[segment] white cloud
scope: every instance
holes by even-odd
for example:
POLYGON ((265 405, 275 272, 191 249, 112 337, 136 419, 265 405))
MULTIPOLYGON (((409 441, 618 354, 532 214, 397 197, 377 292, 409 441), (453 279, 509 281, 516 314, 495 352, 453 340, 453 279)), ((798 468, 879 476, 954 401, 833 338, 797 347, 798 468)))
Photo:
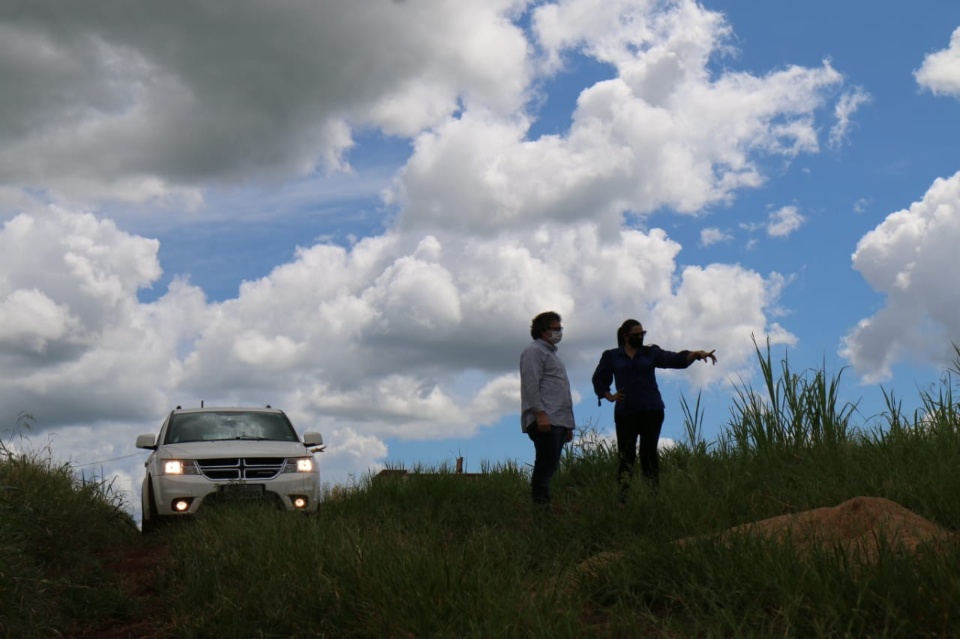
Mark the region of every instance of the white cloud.
POLYGON ((726 232, 716 228, 711 227, 702 229, 700 235, 700 245, 706 247, 722 242, 726 242, 732 240, 733 236, 726 232))
POLYGON ((577 50, 613 65, 617 76, 582 90, 567 135, 528 139, 530 116, 472 109, 416 137, 414 153, 395 184, 389 200, 403 208, 402 228, 450 229, 491 235, 508 228, 534 228, 548 220, 554 223, 593 220, 611 232, 618 227, 623 210, 645 214, 662 207, 695 214, 711 203, 729 201, 736 190, 762 184, 761 159, 770 155, 788 157, 818 150, 816 115, 843 79, 827 62, 820 68, 789 67, 761 77, 728 71, 713 78, 707 67, 710 56, 722 51, 729 29, 720 16, 686 0, 654 5, 644 2, 597 2, 593 0, 572 0, 538 7, 534 12, 534 30, 554 67, 566 50, 577 50))
MULTIPOLYGON (((332 439, 326 457, 334 468, 350 465, 345 456, 358 455, 366 463, 383 451, 384 437, 417 439, 467 436, 517 410, 516 356, 528 340, 529 318, 544 308, 557 308, 571 329, 563 349, 572 375, 585 379, 622 318, 646 308, 644 322, 665 348, 711 347, 724 355, 722 366, 698 368, 689 378, 699 384, 715 383, 752 362, 751 334, 774 334, 779 341, 790 336, 764 318, 779 293, 779 281, 733 266, 688 267, 676 274, 677 245, 661 230, 625 231, 607 241, 592 224, 541 230, 529 239, 508 236, 492 239, 427 236, 416 242, 396 234, 362 240, 350 250, 323 244, 300 250, 296 260, 278 267, 267 277, 243 284, 238 298, 211 305, 196 288, 178 281, 154 304, 138 303, 135 290, 156 278, 156 242, 118 232, 110 221, 57 209, 44 219, 24 214, 6 225, 0 244, 33 243, 40 257, 46 256, 44 293, 12 287, 5 313, 43 312, 43 321, 8 324, 18 346, 26 332, 47 344, 43 353, 5 350, 9 367, 2 390, 4 403, 33 412, 43 428, 107 419, 135 421, 151 432, 173 404, 269 404, 289 409, 302 429, 322 424, 327 432, 352 433, 360 453, 332 439), (57 247, 67 245, 84 260, 51 259, 57 247)), ((37 282, 29 264, 6 267, 7 281, 37 282)))
POLYGON ((115 419, 155 415, 168 404, 167 392, 177 384, 179 367, 170 357, 198 325, 198 316, 206 312, 202 292, 177 281, 162 299, 148 305, 138 303, 136 291, 159 278, 158 242, 121 232, 112 221, 55 208, 36 214, 22 214, 7 222, 0 233, 0 313, 4 319, 0 333, 0 402, 7 406, 30 410, 40 422, 50 426, 68 420, 82 423, 89 419, 115 419))
MULTIPOLYGON (((752 336, 790 344, 797 338, 771 320, 784 278, 722 263, 678 268, 681 246, 658 227, 640 231, 624 225, 624 215, 644 215, 663 207, 694 215, 764 181, 764 163, 819 151, 819 119, 844 81, 831 66, 782 68, 764 75, 710 70, 709 61, 729 48, 730 29, 721 16, 690 0, 565 1, 533 8, 530 43, 514 19, 529 4, 520 0, 444 0, 384 3, 377 12, 358 4, 239 2, 226 13, 200 1, 183 2, 159 14, 145 1, 60 6, 53 21, 43 4, 24 3, 16 23, 0 18, 0 83, 19 88, 0 99, 0 201, 20 212, 0 231, 0 404, 34 412, 42 428, 103 428, 103 437, 155 431, 172 405, 268 404, 288 409, 300 430, 322 430, 330 443, 322 461, 336 479, 377 466, 387 453, 387 438, 425 439, 471 435, 517 410, 516 362, 533 315, 551 307, 563 314, 568 330, 562 353, 573 378, 585 380, 622 319, 636 315, 664 348, 716 348, 721 364, 695 367, 686 377, 694 384, 720 383, 754 363, 752 336), (107 217, 78 205, 37 208, 24 192, 49 201, 117 199, 166 205, 176 219, 206 219, 208 198, 325 170, 349 170, 347 154, 359 129, 408 138, 414 148, 387 197, 398 222, 345 248, 304 238, 294 258, 241 287, 235 298, 213 303, 187 279, 176 279, 154 303, 140 303, 137 293, 161 281, 160 242, 123 231, 107 217), (614 77, 582 90, 567 134, 531 139, 530 91, 575 51, 611 65, 614 77)), ((236 200, 228 213, 215 212, 224 223, 269 216, 276 202, 236 200)), ((787 206, 772 218, 771 234, 792 232, 803 218, 787 206)), ((83 448, 95 457, 129 450, 118 442, 115 449, 83 448)), ((706 229, 701 242, 726 239, 706 229)), ((313 192, 289 196, 312 202, 313 192)))
POLYGON ((224 15, 199 2, 182 3, 159 17, 142 2, 127 2, 120 13, 95 0, 82 8, 61 9, 50 24, 38 4, 24 7, 17 24, 1 22, 8 55, 0 82, 24 89, 3 102, 0 123, 0 188, 25 186, 84 200, 111 197, 136 202, 158 199, 198 207, 205 187, 277 179, 322 168, 345 168, 343 153, 352 147, 354 127, 372 127, 415 140, 415 153, 396 184, 391 201, 404 207, 404 224, 490 232, 508 226, 531 228, 547 220, 602 220, 614 230, 624 209, 642 214, 666 205, 690 213, 764 181, 759 159, 770 153, 789 157, 818 149, 815 116, 843 80, 826 62, 821 68, 788 67, 761 77, 731 71, 715 76, 706 67, 711 57, 727 51, 730 29, 721 16, 689 0, 653 4, 640 0, 609 2, 571 0, 534 8, 531 28, 547 60, 576 49, 614 66, 617 77, 582 91, 569 136, 526 139, 532 116, 524 111, 537 70, 533 47, 513 20, 527 4, 521 0, 388 2, 378 12, 308 3, 269 8, 247 1, 224 15))
MULTIPOLYGON (((734 372, 745 376, 755 357, 753 339, 763 343, 769 337, 771 344, 796 344, 796 336, 766 317, 776 311, 776 304, 785 281, 781 274, 773 273, 767 278, 736 265, 713 264, 706 267, 688 267, 682 271, 675 295, 658 302, 652 310, 652 320, 642 322, 648 331, 648 340, 671 350, 690 349, 716 350, 718 358, 723 360, 724 377, 734 372)), ((682 374, 694 384, 705 385, 718 380, 716 366, 703 366, 690 368, 682 374)), ((664 370, 666 377, 674 373, 664 370)))
POLYGON ((624 0, 563 0, 538 6, 533 13, 534 30, 552 68, 557 67, 566 51, 582 47, 592 56, 621 68, 633 68, 641 80, 662 79, 656 85, 670 85, 670 78, 678 71, 705 76, 704 63, 720 42, 732 33, 720 13, 705 11, 696 3, 680 0, 657 4, 646 1, 624 0), (666 68, 671 69, 665 74, 659 75, 666 68), (647 57, 637 53, 653 53, 647 57))
POLYGON ((952 34, 948 48, 926 56, 920 68, 914 74, 919 85, 931 91, 936 95, 951 95, 955 97, 960 97, 960 28, 957 28, 952 34))
POLYGON ((0 17, 0 85, 19 87, 0 101, 0 187, 26 185, 77 198, 115 197, 137 202, 172 193, 194 194, 195 186, 286 177, 293 173, 309 173, 316 165, 340 166, 342 152, 351 146, 353 126, 376 126, 391 134, 413 135, 468 105, 510 113, 523 105, 531 71, 527 43, 520 29, 505 17, 523 6, 523 0, 437 0, 433 2, 382 2, 374 12, 356 3, 284 3, 276 5, 243 0, 226 11, 195 0, 173 4, 158 14, 149 2, 132 0, 119 9, 106 0, 93 0, 83 5, 57 6, 55 21, 42 3, 22 5, 13 17, 0 17))
POLYGON ((780 209, 769 214, 767 229, 768 234, 772 237, 787 237, 802 226, 806 219, 795 206, 785 206, 780 209))
POLYGON ((869 93, 858 87, 840 96, 835 107, 834 114, 836 121, 830 132, 828 142, 830 146, 835 148, 840 146, 846 138, 852 124, 851 119, 861 106, 868 104, 872 99, 869 93))
POLYGON ((841 352, 868 381, 888 380, 894 362, 900 359, 912 359, 948 363, 955 357, 949 341, 960 333, 960 321, 955 310, 960 304, 960 295, 950 276, 954 268, 957 244, 960 240, 960 172, 949 178, 937 179, 922 198, 906 209, 892 213, 876 228, 861 238, 852 257, 854 266, 874 289, 886 296, 884 307, 873 316, 863 319, 844 338, 841 352))
POLYGON ((19 344, 27 351, 36 355, 44 355, 49 340, 58 340, 77 330, 77 319, 71 316, 67 307, 56 303, 45 294, 37 289, 18 289, 10 293, 0 304, 0 343, 13 351, 19 344))

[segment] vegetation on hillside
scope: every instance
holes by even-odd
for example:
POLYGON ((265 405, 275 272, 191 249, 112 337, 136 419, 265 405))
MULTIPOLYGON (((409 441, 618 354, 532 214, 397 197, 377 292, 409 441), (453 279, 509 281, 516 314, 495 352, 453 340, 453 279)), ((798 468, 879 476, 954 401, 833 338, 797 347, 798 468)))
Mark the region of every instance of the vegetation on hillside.
MULTIPOLYGON (((104 567, 116 558, 116 551, 138 542, 139 533, 131 516, 124 510, 122 501, 112 489, 112 484, 101 479, 77 477, 70 464, 52 464, 50 451, 15 452, 11 443, 0 440, 0 637, 23 638, 56 636, 65 629, 100 623, 104 619, 120 619, 134 614, 135 604, 127 595, 116 575, 104 567)), ((33 419, 21 413, 13 435, 23 437, 33 419)))
POLYGON ((955 541, 904 552, 892 539, 876 539, 880 554, 868 560, 830 543, 809 547, 755 535, 714 535, 740 524, 839 503, 856 496, 886 497, 950 532, 960 530, 960 406, 953 400, 955 370, 946 372, 936 392, 921 392, 921 409, 907 416, 892 395, 880 423, 856 424, 857 406, 839 403, 839 378, 819 369, 797 373, 758 349, 765 387, 740 386, 722 436, 709 443, 700 438, 704 418, 696 403, 683 402, 688 440, 663 452, 658 492, 638 479, 625 506, 617 501, 615 448, 592 428, 582 429, 554 481, 554 507, 536 510, 530 502, 526 468, 515 464, 489 466, 482 477, 462 477, 446 469, 415 469, 405 477, 366 478, 325 501, 318 515, 304 517, 252 507, 211 509, 190 522, 166 528, 153 538, 140 538, 107 484, 76 480, 65 467, 0 450, 0 635, 22 637, 72 636, 149 616, 158 636, 173 637, 771 637, 960 637, 960 544, 955 541), (110 569, 111 548, 163 547, 151 597, 132 596, 110 569))

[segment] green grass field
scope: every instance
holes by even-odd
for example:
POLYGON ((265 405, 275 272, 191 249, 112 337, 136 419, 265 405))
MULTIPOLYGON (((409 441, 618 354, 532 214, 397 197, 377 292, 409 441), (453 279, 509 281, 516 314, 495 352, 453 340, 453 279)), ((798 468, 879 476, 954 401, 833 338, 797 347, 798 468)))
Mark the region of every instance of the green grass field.
POLYGON ((876 560, 863 561, 827 543, 803 552, 795 544, 752 535, 712 536, 738 524, 839 503, 855 496, 884 497, 950 531, 960 531, 960 408, 953 400, 954 370, 945 374, 939 392, 921 395, 922 409, 906 416, 892 396, 879 422, 858 425, 856 406, 837 404, 839 378, 821 370, 796 372, 757 349, 766 384, 762 389, 740 387, 722 437, 707 443, 700 436, 704 418, 695 404, 682 403, 688 440, 662 453, 660 490, 636 482, 625 506, 617 501, 615 449, 587 425, 567 451, 554 485, 554 507, 545 513, 530 505, 527 468, 516 465, 489 466, 483 477, 465 479, 444 468, 416 469, 405 478, 366 478, 323 502, 318 516, 307 517, 250 507, 218 509, 142 538, 108 484, 78 477, 39 454, 27 456, 0 449, 0 637, 105 637, 110 628, 146 619, 157 637, 762 637, 960 637, 960 545, 954 541, 907 553, 879 538, 876 560), (146 548, 162 551, 148 593, 133 593, 111 566, 118 553, 146 548))

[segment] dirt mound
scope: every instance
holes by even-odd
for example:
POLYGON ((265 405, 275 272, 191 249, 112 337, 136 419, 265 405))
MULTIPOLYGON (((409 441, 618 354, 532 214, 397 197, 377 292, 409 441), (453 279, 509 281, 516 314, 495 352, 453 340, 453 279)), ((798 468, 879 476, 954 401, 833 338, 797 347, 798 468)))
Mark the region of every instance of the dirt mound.
MULTIPOLYGON (((797 513, 777 516, 733 527, 715 535, 722 539, 733 535, 744 534, 758 535, 778 541, 791 541, 801 552, 818 546, 822 548, 841 547, 850 558, 856 557, 869 562, 876 558, 881 547, 912 553, 925 548, 941 548, 948 544, 960 543, 960 533, 953 533, 888 499, 873 497, 855 497, 836 506, 818 508, 797 513)), ((623 559, 624 551, 606 551, 582 561, 569 576, 565 585, 570 590, 583 580, 598 576, 609 565, 623 559)), ((696 539, 689 537, 675 542, 682 546, 696 539)))
POLYGON ((912 552, 925 545, 938 545, 955 541, 956 535, 894 502, 887 499, 875 497, 855 497, 834 507, 823 507, 797 513, 778 516, 738 526, 723 532, 722 536, 739 533, 749 533, 779 540, 789 539, 802 550, 818 545, 822 547, 839 546, 849 554, 857 553, 864 559, 874 559, 881 546, 912 552))

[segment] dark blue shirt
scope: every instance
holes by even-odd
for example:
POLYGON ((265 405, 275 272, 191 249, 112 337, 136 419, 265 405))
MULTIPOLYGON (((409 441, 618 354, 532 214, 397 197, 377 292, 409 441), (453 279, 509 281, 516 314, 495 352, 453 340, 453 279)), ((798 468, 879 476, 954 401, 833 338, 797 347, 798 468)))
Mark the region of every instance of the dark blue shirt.
POLYGON ((671 352, 654 345, 640 347, 634 357, 630 358, 622 347, 604 351, 592 377, 593 386, 599 403, 606 393, 610 392, 611 382, 615 381, 617 391, 622 391, 625 399, 615 403, 615 417, 633 414, 637 412, 665 409, 658 387, 655 375, 655 368, 683 369, 690 366, 689 351, 671 352))

